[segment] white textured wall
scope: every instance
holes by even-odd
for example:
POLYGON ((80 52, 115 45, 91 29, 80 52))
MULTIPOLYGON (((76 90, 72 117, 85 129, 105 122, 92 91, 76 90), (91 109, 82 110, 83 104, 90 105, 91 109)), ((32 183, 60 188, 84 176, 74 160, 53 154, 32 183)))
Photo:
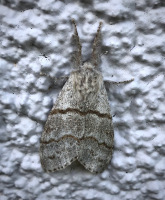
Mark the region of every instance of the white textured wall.
POLYGON ((161 0, 140 0, 136 1, 128 0, 114 0, 106 1, 102 0, 82 1, 28 0, 2 0, 0 8, 0 118, 0 200, 55 200, 68 199, 79 200, 83 199, 114 200, 150 200, 165 200, 165 85, 164 80, 165 56, 165 2, 161 0), (83 48, 84 59, 89 58, 91 46, 99 21, 103 21, 102 35, 103 37, 101 69, 105 80, 118 81, 126 80, 135 77, 131 84, 113 85, 106 84, 114 124, 115 136, 115 147, 112 160, 108 167, 102 174, 96 175, 92 174, 76 163, 72 166, 62 171, 49 174, 44 173, 40 164, 38 150, 40 137, 49 112, 62 86, 61 81, 54 82, 56 77, 68 75, 71 69, 72 64, 70 60, 72 53, 71 36, 74 30, 70 22, 71 17, 76 19, 83 48))

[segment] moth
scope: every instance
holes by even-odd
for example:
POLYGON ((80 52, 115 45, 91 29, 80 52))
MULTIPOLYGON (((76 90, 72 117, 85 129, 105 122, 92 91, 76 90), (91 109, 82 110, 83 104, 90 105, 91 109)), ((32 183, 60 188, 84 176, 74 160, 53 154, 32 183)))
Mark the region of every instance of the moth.
POLYGON ((113 153, 114 133, 108 98, 103 81, 103 78, 99 68, 101 41, 101 21, 99 24, 96 35, 94 40, 92 54, 90 62, 82 62, 81 49, 82 48, 77 30, 76 22, 72 20, 73 24, 75 28, 75 32, 73 36, 76 43, 77 49, 75 53, 74 68, 69 77, 69 78, 62 89, 47 119, 40 141, 40 158, 43 169, 47 172, 53 172, 57 170, 61 170, 65 168, 73 162, 77 160, 89 171, 95 173, 99 173, 103 171, 110 161, 113 153))

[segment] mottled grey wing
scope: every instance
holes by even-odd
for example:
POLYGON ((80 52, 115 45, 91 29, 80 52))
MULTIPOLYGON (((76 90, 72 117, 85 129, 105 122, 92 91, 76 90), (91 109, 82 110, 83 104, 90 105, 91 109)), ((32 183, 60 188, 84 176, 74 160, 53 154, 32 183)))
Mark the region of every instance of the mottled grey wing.
POLYGON ((104 85, 102 89, 98 94, 98 100, 99 102, 96 110, 89 110, 88 114, 85 117, 85 130, 83 138, 78 142, 80 142, 79 149, 78 160, 84 167, 90 171, 95 173, 99 173, 103 171, 110 161, 112 156, 113 148, 113 144, 114 134, 112 120, 109 107, 108 99, 104 85))
POLYGON ((64 168, 69 165, 75 160, 77 159, 78 151, 78 147, 79 138, 83 137, 84 130, 83 130, 85 126, 84 121, 84 116, 82 116, 78 113, 74 112, 72 104, 73 104, 72 91, 70 78, 66 83, 59 95, 56 102, 49 115, 42 134, 40 142, 40 158, 42 166, 44 170, 49 172, 59 170, 64 168), (69 92, 67 91, 69 87, 69 92))
POLYGON ((75 99, 75 92, 73 88, 73 79, 72 74, 60 93, 54 106, 48 117, 44 130, 41 137, 40 153, 40 157, 42 166, 45 171, 54 171, 62 169, 71 164, 76 159, 87 169, 92 172, 100 172, 104 169, 111 159, 113 146, 113 133, 112 120, 110 114, 110 110, 109 106, 108 99, 104 86, 98 93, 97 98, 90 104, 89 109, 82 110, 80 101, 75 99))

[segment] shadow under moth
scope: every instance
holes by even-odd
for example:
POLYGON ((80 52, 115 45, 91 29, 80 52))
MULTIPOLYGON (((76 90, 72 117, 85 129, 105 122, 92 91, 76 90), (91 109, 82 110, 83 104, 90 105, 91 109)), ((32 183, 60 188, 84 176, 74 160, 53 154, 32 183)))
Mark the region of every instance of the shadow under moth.
MULTIPOLYGON (((92 54, 90 62, 82 62, 81 49, 81 45, 77 30, 76 24, 74 20, 72 20, 73 24, 75 27, 75 32, 73 36, 77 47, 77 49, 74 55, 74 69, 71 73, 67 81, 61 91, 49 115, 42 134, 40 142, 40 158, 43 169, 47 172, 51 172, 64 169, 73 162, 77 160, 89 171, 95 173, 99 173, 103 171, 111 160, 113 149, 114 137, 114 133, 108 98, 103 81, 103 78, 99 68, 101 41, 101 34, 100 32, 102 23, 100 22, 94 41, 93 46, 92 54)), ((123 82, 130 82, 131 80, 123 82)))

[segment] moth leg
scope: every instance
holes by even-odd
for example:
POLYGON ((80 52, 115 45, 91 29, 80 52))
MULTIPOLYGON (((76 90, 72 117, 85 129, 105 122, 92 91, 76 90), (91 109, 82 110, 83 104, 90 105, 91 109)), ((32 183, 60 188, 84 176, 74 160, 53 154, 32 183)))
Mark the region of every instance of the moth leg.
POLYGON ((135 80, 134 79, 133 77, 132 79, 124 81, 119 82, 113 81, 108 81, 108 83, 113 84, 121 84, 125 83, 123 84, 129 83, 135 80))
POLYGON ((96 35, 94 40, 92 54, 92 64, 97 67, 98 67, 100 60, 101 43, 101 32, 100 32, 101 30, 102 22, 100 22, 98 27, 96 35))
POLYGON ((54 78, 55 80, 56 83, 57 81, 62 80, 66 81, 69 77, 70 76, 61 76, 60 77, 56 77, 54 78))
POLYGON ((82 45, 81 45, 77 29, 77 27, 76 23, 74 19, 72 19, 72 22, 75 28, 75 33, 73 34, 73 38, 76 44, 77 49, 74 54, 73 56, 74 62, 74 66, 75 68, 79 68, 82 64, 82 57, 81 53, 82 45))

